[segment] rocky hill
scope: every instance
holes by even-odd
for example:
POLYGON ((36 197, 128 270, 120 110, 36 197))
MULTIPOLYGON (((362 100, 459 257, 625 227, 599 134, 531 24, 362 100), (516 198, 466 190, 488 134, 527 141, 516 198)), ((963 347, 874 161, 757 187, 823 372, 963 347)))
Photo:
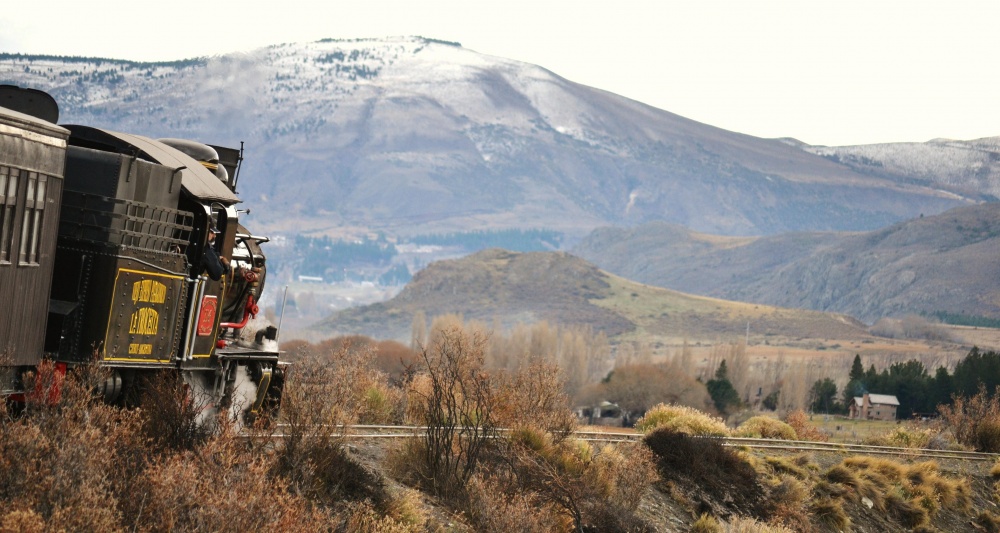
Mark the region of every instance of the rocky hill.
MULTIPOLYGON (((930 174, 900 167, 887 174, 874 173, 851 162, 791 141, 763 139, 726 131, 559 77, 542 67, 476 53, 458 45, 419 37, 287 44, 223 56, 162 63, 141 63, 121 60, 0 54, 0 81, 49 90, 62 105, 63 123, 81 123, 154 136, 189 137, 226 146, 246 141, 247 157, 239 187, 261 231, 334 234, 347 228, 375 229, 398 235, 475 229, 544 228, 580 237, 596 227, 666 221, 699 231, 732 235, 754 235, 813 230, 866 230, 980 200, 996 191, 974 177, 938 182, 930 174)), ((993 146, 968 144, 992 173, 993 146)))
POLYGON ((845 313, 872 323, 880 317, 942 312, 1000 318, 1000 263, 996 254, 1000 247, 1000 204, 993 203, 954 209, 940 215, 921 217, 875 231, 849 234, 823 233, 796 233, 756 238, 739 238, 705 235, 666 223, 651 223, 630 229, 604 228, 596 231, 574 248, 572 252, 611 272, 641 282, 719 298, 781 306, 845 313))
POLYGON ((409 340, 414 315, 419 311, 430 317, 447 314, 460 314, 465 318, 508 327, 516 323, 531 323, 543 320, 562 325, 584 325, 605 333, 614 341, 624 337, 673 342, 727 339, 742 336, 747 322, 753 322, 756 334, 766 334, 773 342, 783 338, 870 339, 863 324, 847 316, 718 300, 640 284, 607 273, 581 259, 562 252, 515 253, 493 248, 461 259, 436 262, 419 272, 400 294, 386 302, 337 312, 315 326, 326 334, 360 334, 385 339, 409 340))

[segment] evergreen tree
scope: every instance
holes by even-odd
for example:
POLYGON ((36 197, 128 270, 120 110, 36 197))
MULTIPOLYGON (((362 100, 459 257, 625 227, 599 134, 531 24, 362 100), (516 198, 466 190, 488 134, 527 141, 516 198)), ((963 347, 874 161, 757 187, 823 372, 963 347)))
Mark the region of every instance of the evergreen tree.
POLYGON ((851 368, 849 374, 849 381, 860 381, 864 378, 865 372, 859 354, 856 354, 851 368))
POLYGON ((928 398, 929 402, 934 408, 932 412, 937 412, 937 405, 946 404, 952 404, 951 397, 954 392, 954 386, 952 381, 952 377, 944 366, 940 366, 937 370, 934 377, 931 381, 928 390, 928 398))
POLYGON ((974 347, 966 357, 957 363, 953 375, 954 394, 970 397, 976 394, 981 383, 990 396, 1000 384, 1000 353, 994 352, 983 352, 974 347))
POLYGON ((810 409, 814 412, 831 413, 839 410, 836 400, 837 388, 835 382, 829 378, 825 378, 814 383, 810 391, 810 409))
POLYGON ((717 410, 725 415, 730 413, 741 406, 741 402, 738 393, 728 379, 728 372, 726 361, 723 360, 716 371, 714 379, 710 380, 706 383, 706 387, 710 395, 717 410))
POLYGON ((863 380, 852 380, 846 384, 843 390, 841 404, 845 410, 848 410, 850 405, 854 402, 854 398, 862 396, 866 390, 865 385, 863 380))

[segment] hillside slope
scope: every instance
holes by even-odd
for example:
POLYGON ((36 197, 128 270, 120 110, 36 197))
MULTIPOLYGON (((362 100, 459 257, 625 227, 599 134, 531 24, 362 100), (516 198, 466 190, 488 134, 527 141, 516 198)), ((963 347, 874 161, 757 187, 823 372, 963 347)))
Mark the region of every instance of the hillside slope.
POLYGON ((461 314, 466 320, 476 320, 508 327, 516 323, 530 323, 544 320, 563 325, 583 325, 606 333, 613 341, 625 338, 674 342, 728 339, 742 336, 748 322, 753 322, 756 335, 766 335, 772 338, 816 338, 861 339, 870 337, 862 324, 847 316, 733 302, 691 295, 637 283, 607 273, 579 258, 560 252, 515 253, 493 248, 461 259, 435 262, 419 272, 400 294, 386 302, 337 312, 314 327, 326 334, 362 334, 378 338, 409 340, 413 316, 419 311, 430 317, 451 313, 461 314))
POLYGON ((709 233, 751 235, 810 230, 864 230, 979 200, 982 194, 966 184, 944 185, 898 176, 878 176, 803 150, 803 146, 725 131, 594 88, 578 85, 538 66, 480 54, 455 44, 420 38, 381 39, 284 44, 226 56, 160 63, 0 54, 0 82, 38 87, 52 92, 63 108, 63 123, 83 123, 153 136, 188 137, 226 146, 246 141, 247 157, 240 188, 260 230, 323 233, 346 227, 376 228, 396 234, 514 227, 555 229, 578 237, 597 227, 664 220, 709 233))
POLYGON ((884 316, 939 312, 1000 317, 1000 262, 996 259, 1000 244, 1000 204, 993 203, 954 209, 940 215, 923 217, 871 232, 851 234, 817 233, 798 233, 756 238, 725 238, 695 233, 673 225, 653 223, 631 229, 605 228, 595 231, 572 252, 611 272, 646 283, 726 299, 850 314, 870 323, 884 316))

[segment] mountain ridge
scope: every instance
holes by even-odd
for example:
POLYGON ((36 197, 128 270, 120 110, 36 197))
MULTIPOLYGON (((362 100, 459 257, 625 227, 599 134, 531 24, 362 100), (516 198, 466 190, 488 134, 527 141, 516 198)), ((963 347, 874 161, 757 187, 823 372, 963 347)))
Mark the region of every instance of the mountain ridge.
POLYGON ((873 231, 848 234, 828 233, 797 233, 751 238, 725 238, 692 232, 684 228, 663 223, 651 223, 633 228, 601 228, 573 247, 572 252, 606 270, 637 281, 725 299, 843 313, 871 322, 886 317, 944 312, 1000 318, 1000 266, 995 259, 1000 244, 1000 204, 992 203, 957 208, 938 215, 917 218, 873 231))
POLYGON ((419 37, 281 44, 236 54, 166 63, 147 63, 0 55, 0 80, 52 91, 68 120, 154 136, 192 137, 218 144, 248 143, 242 193, 264 231, 320 234, 350 225, 398 234, 520 227, 555 229, 578 237, 597 227, 665 220, 705 232, 735 235, 773 234, 787 231, 872 229, 912 217, 982 200, 984 192, 964 184, 938 184, 921 177, 876 175, 780 140, 762 139, 723 130, 604 91, 571 82, 541 67, 473 52, 457 45, 419 37))

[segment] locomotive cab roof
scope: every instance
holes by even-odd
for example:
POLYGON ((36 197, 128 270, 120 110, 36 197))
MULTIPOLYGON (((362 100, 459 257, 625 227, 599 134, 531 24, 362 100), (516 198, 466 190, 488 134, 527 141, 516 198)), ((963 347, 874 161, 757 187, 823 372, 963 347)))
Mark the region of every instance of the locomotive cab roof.
POLYGON ((228 205, 232 205, 241 201, 214 173, 192 157, 175 148, 156 140, 147 137, 80 125, 66 125, 71 133, 69 144, 136 156, 180 171, 182 188, 199 200, 205 202, 218 202, 228 205))

